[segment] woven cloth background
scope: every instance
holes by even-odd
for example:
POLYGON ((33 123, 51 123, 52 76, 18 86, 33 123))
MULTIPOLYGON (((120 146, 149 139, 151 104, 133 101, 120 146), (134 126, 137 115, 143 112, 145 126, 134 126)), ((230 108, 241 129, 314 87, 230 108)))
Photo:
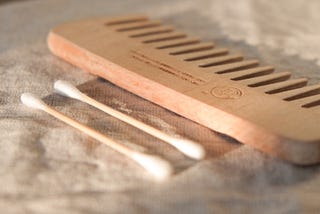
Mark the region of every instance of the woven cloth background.
POLYGON ((234 51, 243 53, 249 58, 257 58, 265 64, 276 65, 277 70, 291 70, 294 76, 310 77, 312 83, 319 82, 320 48, 320 24, 319 1, 253 1, 248 0, 236 1, 211 0, 203 1, 176 1, 168 0, 160 1, 126 0, 122 1, 45 0, 41 1, 0 1, 0 197, 0 213, 208 213, 317 213, 320 209, 320 171, 318 166, 299 167, 271 157, 192 122, 124 90, 106 81, 97 78, 53 56, 46 47, 46 35, 52 27, 65 21, 92 16, 134 13, 145 13, 154 18, 159 18, 186 31, 234 51), (163 156, 174 164, 176 174, 164 183, 156 183, 144 170, 124 157, 44 113, 27 108, 20 103, 19 96, 26 91, 33 92, 42 97, 45 101, 59 110, 135 149, 148 151, 163 156), (208 158, 202 161, 190 160, 163 143, 89 106, 53 93, 53 81, 64 79, 78 85, 81 90, 93 97, 121 111, 173 135, 185 136, 204 145, 208 152, 208 158))

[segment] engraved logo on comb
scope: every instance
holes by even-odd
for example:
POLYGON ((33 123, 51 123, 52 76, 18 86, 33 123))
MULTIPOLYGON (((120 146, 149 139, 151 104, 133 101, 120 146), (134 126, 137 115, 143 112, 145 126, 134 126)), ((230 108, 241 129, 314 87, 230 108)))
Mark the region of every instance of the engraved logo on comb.
POLYGON ((217 86, 219 87, 215 87, 210 90, 210 94, 218 98, 229 99, 235 99, 240 97, 244 94, 243 93, 240 89, 234 87, 226 86, 217 86))

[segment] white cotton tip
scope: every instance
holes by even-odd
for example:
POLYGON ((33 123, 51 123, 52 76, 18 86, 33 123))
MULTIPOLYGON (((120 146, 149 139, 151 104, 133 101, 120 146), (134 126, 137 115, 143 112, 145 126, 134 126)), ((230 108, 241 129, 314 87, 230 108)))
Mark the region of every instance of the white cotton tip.
POLYGON ((39 98, 35 95, 31 93, 23 93, 20 98, 22 103, 27 106, 30 107, 38 109, 42 109, 42 110, 47 107, 47 104, 44 102, 39 98))
POLYGON ((173 138, 171 142, 177 149, 186 155, 192 158, 197 159, 199 160, 204 158, 205 156, 205 150, 201 145, 196 143, 189 140, 173 138))
POLYGON ((135 153, 132 158, 136 161, 144 168, 150 173, 154 175, 158 180, 163 180, 167 178, 173 173, 173 169, 170 163, 163 159, 159 157, 151 155, 139 153, 135 153))
POLYGON ((66 81, 60 80, 59 80, 54 83, 54 88, 59 94, 70 97, 76 99, 81 100, 83 96, 83 93, 70 83, 66 81))

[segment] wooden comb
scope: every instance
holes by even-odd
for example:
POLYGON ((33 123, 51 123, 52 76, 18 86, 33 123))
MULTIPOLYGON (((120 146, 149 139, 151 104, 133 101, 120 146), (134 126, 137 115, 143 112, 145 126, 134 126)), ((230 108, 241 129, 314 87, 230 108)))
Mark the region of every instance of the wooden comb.
POLYGON ((63 24, 53 29, 48 36, 48 44, 50 49, 54 54, 83 69, 110 81, 115 84, 144 98, 216 131, 229 135, 241 142, 248 144, 262 151, 297 164, 305 165, 318 163, 320 159, 320 130, 318 126, 320 109, 320 85, 307 86, 307 78, 290 79, 290 72, 274 72, 274 66, 260 66, 258 60, 245 60, 242 55, 229 54, 227 49, 215 47, 214 43, 201 41, 160 22, 151 20, 144 16, 124 16, 126 17, 96 18, 63 24))

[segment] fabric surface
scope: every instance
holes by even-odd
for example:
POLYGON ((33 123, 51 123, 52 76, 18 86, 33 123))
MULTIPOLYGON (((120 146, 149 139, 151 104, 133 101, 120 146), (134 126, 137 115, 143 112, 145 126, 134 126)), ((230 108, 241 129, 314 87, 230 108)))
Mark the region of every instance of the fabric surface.
POLYGON ((238 1, 209 0, 205 1, 156 1, 130 0, 121 1, 45 0, 41 1, 0 1, 0 155, 0 213, 7 213, 277 213, 318 213, 320 209, 319 198, 320 173, 319 166, 301 167, 276 159, 181 117, 103 80, 97 78, 53 56, 46 47, 46 36, 52 27, 65 21, 87 17, 134 13, 145 13, 207 40, 214 40, 218 46, 230 48, 234 52, 241 52, 248 58, 257 58, 264 64, 276 65, 277 70, 291 70, 294 76, 310 77, 310 83, 319 82, 320 50, 319 1, 253 1, 248 0, 238 1), (46 114, 21 105, 19 98, 22 92, 33 92, 57 109, 133 148, 161 155, 174 165, 175 174, 165 182, 158 183, 140 167, 125 157, 46 114), (67 80, 77 85, 81 90, 98 100, 173 135, 183 136, 201 143, 207 149, 208 157, 203 161, 194 161, 187 158, 166 144, 87 105, 58 95, 53 92, 53 82, 59 79, 67 80))

